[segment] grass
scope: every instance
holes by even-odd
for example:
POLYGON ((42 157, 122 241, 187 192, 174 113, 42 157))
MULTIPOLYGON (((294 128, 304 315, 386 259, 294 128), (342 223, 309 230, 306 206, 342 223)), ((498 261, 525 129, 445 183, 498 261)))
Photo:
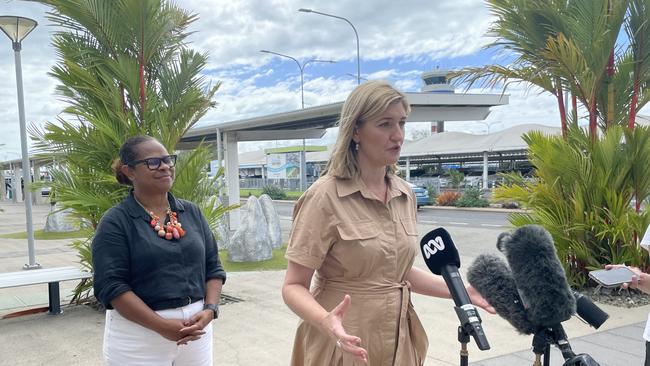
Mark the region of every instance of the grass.
POLYGON ((286 250, 286 245, 273 251, 272 258, 266 261, 254 262, 232 262, 228 260, 228 250, 221 250, 219 253, 222 264, 226 272, 262 271, 279 270, 287 269, 287 260, 283 257, 286 250))
MULTIPOLYGON (((86 238, 91 233, 87 230, 81 230, 70 232, 45 232, 42 230, 34 230, 34 238, 37 240, 56 240, 61 239, 82 238, 86 238)), ((16 232, 18 233, 0 234, 0 238, 13 239, 27 239, 27 232, 16 232)))
MULTIPOLYGON (((223 267, 228 272, 260 271, 283 270, 287 268, 287 260, 283 257, 286 250, 286 244, 283 247, 273 250, 271 259, 265 261, 255 262, 232 262, 228 260, 228 250, 223 250, 219 252, 223 267)), ((72 232, 45 232, 42 230, 35 230, 34 234, 35 240, 52 240, 78 238, 86 238, 89 233, 86 229, 72 232)), ((15 239, 27 239, 27 232, 19 232, 8 234, 0 234, 0 238, 15 239)))
MULTIPOLYGON (((246 198, 252 195, 259 197, 262 193, 262 189, 240 189, 240 197, 242 198, 246 198)), ((305 192, 301 191, 285 191, 287 201, 288 200, 296 200, 305 192)))

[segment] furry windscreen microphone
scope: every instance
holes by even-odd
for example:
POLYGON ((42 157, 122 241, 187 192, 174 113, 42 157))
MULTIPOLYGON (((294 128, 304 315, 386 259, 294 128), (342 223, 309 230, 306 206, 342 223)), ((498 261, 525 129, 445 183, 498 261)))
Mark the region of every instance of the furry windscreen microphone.
POLYGON ((519 228, 510 233, 504 233, 499 236, 497 248, 505 254, 515 282, 527 311, 528 319, 537 326, 552 327, 570 318, 576 311, 576 300, 567 282, 563 268, 559 262, 551 235, 543 227, 536 225, 527 225, 519 228))
POLYGON ((468 281, 495 309, 499 316, 505 319, 521 334, 531 334, 535 332, 536 328, 527 318, 526 310, 523 305, 519 295, 511 272, 504 260, 499 257, 492 255, 485 254, 477 257, 468 269, 468 281))

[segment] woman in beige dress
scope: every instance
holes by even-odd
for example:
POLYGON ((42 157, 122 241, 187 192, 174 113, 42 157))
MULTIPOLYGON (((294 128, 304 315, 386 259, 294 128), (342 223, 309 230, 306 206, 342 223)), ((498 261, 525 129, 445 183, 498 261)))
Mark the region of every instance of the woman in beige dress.
MULTIPOLYGON (((338 138, 330 159, 320 179, 307 190, 295 206, 293 226, 286 257, 289 261, 282 292, 285 303, 302 319, 296 333, 291 365, 297 366, 352 365, 369 364, 374 366, 423 365, 428 344, 426 335, 410 301, 410 292, 450 299, 450 293, 443 279, 412 266, 417 253, 416 198, 407 183, 395 175, 396 167, 404 137, 404 127, 410 108, 405 95, 384 82, 371 81, 358 86, 349 96, 343 106, 339 123, 338 138)), ((468 290, 473 303, 490 311, 495 310, 470 286, 468 290)))

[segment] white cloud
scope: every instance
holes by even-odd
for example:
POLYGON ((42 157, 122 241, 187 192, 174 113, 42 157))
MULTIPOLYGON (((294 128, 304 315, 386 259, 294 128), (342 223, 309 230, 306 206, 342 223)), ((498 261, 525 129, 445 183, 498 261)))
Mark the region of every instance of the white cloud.
MULTIPOLYGON (((454 64, 453 58, 474 55, 491 40, 484 36, 492 17, 482 0, 406 0, 402 1, 376 0, 357 2, 334 0, 327 2, 312 0, 243 0, 233 1, 203 0, 183 0, 175 3, 199 15, 199 19, 191 26, 190 47, 209 54, 208 64, 204 72, 208 80, 223 82, 215 98, 218 106, 206 114, 199 124, 218 121, 230 121, 300 108, 300 73, 292 61, 258 52, 265 49, 290 55, 303 62, 313 58, 338 60, 338 64, 311 63, 304 71, 304 99, 306 107, 342 101, 356 85, 356 44, 352 28, 342 20, 306 13, 298 13, 297 8, 308 8, 345 17, 354 24, 359 33, 362 76, 369 79, 386 79, 403 91, 419 91, 422 85, 420 74, 436 65, 443 67, 454 64)), ((50 43, 53 29, 45 17, 46 7, 36 3, 20 1, 0 1, 0 12, 35 18, 40 24, 23 43, 22 59, 27 123, 41 125, 46 121, 54 121, 65 105, 54 94, 56 81, 47 74, 58 59, 50 43)), ((487 120, 491 132, 522 123, 537 123, 559 125, 555 100, 552 96, 531 91, 527 93, 522 85, 509 88, 510 105, 494 108, 487 120)), ((13 158, 20 151, 13 54, 8 40, 0 35, 0 113, 0 129, 3 133, 0 142, 0 159, 13 158)), ((474 122, 447 122, 447 129, 484 133, 486 125, 474 122)), ((332 143, 337 132, 333 128, 320 140, 307 143, 332 143)), ((409 130, 428 129, 428 124, 406 125, 409 130)), ((499 60, 507 59, 507 54, 484 55, 499 60)), ((295 144, 300 142, 290 141, 277 144, 295 144)), ((650 114, 649 106, 644 109, 646 115, 650 114)), ((274 147, 275 142, 261 144, 274 147)))

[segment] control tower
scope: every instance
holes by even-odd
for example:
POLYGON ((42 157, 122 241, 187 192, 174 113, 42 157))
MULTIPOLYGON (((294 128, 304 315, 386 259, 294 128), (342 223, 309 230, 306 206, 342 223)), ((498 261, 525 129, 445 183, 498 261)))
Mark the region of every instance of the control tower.
MULTIPOLYGON (((440 93, 454 93, 455 91, 454 87, 448 82, 448 76, 452 71, 436 68, 435 70, 422 73, 421 75, 424 85, 421 89, 421 92, 440 93)), ((431 121, 431 134, 444 132, 444 121, 431 121)))

